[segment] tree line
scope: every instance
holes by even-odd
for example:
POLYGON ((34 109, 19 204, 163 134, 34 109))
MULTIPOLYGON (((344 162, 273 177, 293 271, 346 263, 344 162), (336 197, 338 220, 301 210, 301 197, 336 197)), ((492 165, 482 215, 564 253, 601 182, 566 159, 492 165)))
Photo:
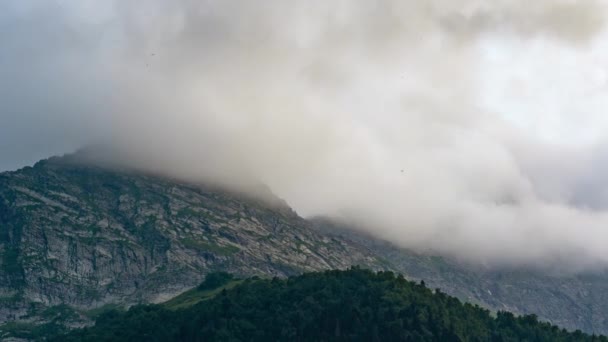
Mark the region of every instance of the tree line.
MULTIPOLYGON (((607 337, 586 335, 580 331, 570 332, 539 320, 535 315, 516 316, 506 311, 494 314, 478 306, 462 302, 437 290, 431 290, 422 283, 411 282, 391 272, 375 272, 355 267, 348 270, 310 273, 286 279, 266 279, 252 278, 229 290, 223 290, 214 297, 185 309, 171 310, 160 305, 139 305, 124 311, 113 310, 101 315, 94 326, 77 330, 49 339, 53 341, 283 341, 608 341, 607 337)), ((218 286, 231 279, 228 275, 212 275, 200 288, 218 286)))

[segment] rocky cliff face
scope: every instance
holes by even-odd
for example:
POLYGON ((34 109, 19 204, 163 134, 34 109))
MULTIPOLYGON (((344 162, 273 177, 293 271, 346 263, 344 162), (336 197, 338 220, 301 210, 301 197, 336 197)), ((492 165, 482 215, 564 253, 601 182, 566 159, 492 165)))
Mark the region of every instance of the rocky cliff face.
POLYGON ((381 266, 379 260, 365 250, 310 229, 310 224, 279 201, 266 202, 229 192, 126 171, 122 172, 82 165, 68 158, 53 158, 18 171, 0 174, 0 320, 4 321, 26 315, 32 306, 65 304, 82 309, 90 309, 109 303, 155 302, 166 299, 200 283, 206 273, 216 269, 243 275, 285 276, 306 271, 347 267, 354 264, 362 264, 377 268, 381 266))
POLYGON ((198 284, 208 272, 222 270, 245 276, 285 276, 306 271, 341 268, 356 265, 397 271, 414 280, 424 280, 428 286, 491 309, 535 314, 560 326, 592 332, 608 333, 608 275, 602 273, 583 275, 556 276, 529 270, 490 270, 461 264, 444 258, 413 253, 326 221, 308 221, 301 218, 280 200, 266 196, 266 201, 211 187, 186 183, 136 172, 113 170, 81 164, 71 157, 49 159, 19 171, 0 174, 0 339, 3 322, 16 320, 28 322, 47 321, 54 317, 70 317, 72 308, 81 313, 110 304, 128 305, 133 303, 162 301, 198 284))

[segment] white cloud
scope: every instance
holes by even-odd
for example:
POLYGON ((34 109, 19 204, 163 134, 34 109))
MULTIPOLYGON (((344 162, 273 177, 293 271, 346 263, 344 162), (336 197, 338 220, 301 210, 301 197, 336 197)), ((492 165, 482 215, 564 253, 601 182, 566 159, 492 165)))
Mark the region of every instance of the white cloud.
POLYGON ((608 237, 603 228, 608 221, 608 191, 604 190, 605 141, 604 93, 607 69, 603 28, 605 3, 597 1, 383 1, 170 1, 51 2, 16 0, 0 4, 0 20, 8 24, 0 36, 6 48, 0 52, 0 167, 8 167, 91 142, 110 141, 126 153, 134 164, 189 178, 201 177, 230 182, 259 177, 303 214, 341 214, 375 232, 409 247, 433 250, 489 263, 554 263, 568 260, 568 266, 607 265, 608 254, 602 246, 608 237))

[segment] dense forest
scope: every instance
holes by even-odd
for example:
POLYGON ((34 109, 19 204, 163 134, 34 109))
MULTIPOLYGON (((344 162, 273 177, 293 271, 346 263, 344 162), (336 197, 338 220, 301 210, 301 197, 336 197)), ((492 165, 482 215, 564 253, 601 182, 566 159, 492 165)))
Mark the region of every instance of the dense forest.
MULTIPOLYGON (((533 315, 519 317, 507 312, 491 313, 487 310, 458 300, 437 290, 431 290, 422 283, 414 283, 390 272, 374 272, 358 268, 345 271, 331 271, 307 274, 287 279, 264 279, 254 278, 239 282, 238 285, 218 290, 216 295, 193 305, 177 309, 162 305, 143 305, 133 307, 127 311, 109 311, 97 318, 95 326, 76 330, 50 340, 54 341, 307 341, 608 341, 605 337, 589 336, 578 331, 570 332, 540 321, 533 315)), ((230 276, 213 274, 198 288, 202 291, 231 282, 230 276)))

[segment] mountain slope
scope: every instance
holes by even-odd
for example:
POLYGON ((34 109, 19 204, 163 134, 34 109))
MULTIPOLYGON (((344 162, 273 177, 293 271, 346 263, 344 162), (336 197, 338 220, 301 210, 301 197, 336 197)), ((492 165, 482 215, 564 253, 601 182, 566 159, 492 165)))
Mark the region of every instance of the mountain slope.
POLYGON ((304 221, 283 202, 266 193, 265 201, 214 187, 188 183, 126 170, 109 169, 82 164, 75 155, 47 160, 15 172, 0 173, 0 323, 15 320, 28 324, 81 316, 70 325, 78 326, 106 307, 163 301, 195 286, 211 271, 227 271, 240 276, 286 276, 312 271, 346 268, 353 265, 396 271, 415 281, 424 280, 428 285, 464 300, 495 310, 506 310, 521 314, 535 313, 542 319, 572 330, 579 329, 592 333, 608 333, 608 277, 605 273, 559 276, 533 270, 494 270, 466 265, 441 257, 417 254, 324 220, 304 221))
POLYGON ((0 304, 0 322, 28 315, 38 306, 65 304, 81 309, 89 309, 112 303, 156 302, 170 297, 196 285, 212 270, 224 270, 240 275, 286 276, 302 272, 334 268, 345 268, 353 264, 380 265, 380 261, 371 254, 336 239, 328 238, 310 228, 310 224, 277 199, 270 203, 226 191, 128 171, 116 171, 80 164, 73 156, 46 160, 18 171, 0 174, 0 304))
POLYGON ((537 314, 541 319, 571 330, 581 329, 586 332, 608 334, 608 272, 601 271, 573 274, 561 274, 540 269, 522 268, 490 268, 463 263, 447 258, 413 252, 374 238, 366 234, 327 219, 318 218, 313 220, 315 226, 320 232, 370 251, 387 262, 392 269, 404 274, 408 279, 419 281, 423 280, 430 288, 438 288, 451 295, 471 303, 475 303, 495 311, 504 310, 520 314, 537 314))
POLYGON ((157 305, 135 307, 124 313, 114 311, 101 316, 94 327, 73 331, 66 336, 57 336, 56 341, 290 341, 542 341, 608 341, 605 337, 589 336, 580 332, 570 333, 546 323, 540 323, 535 316, 514 317, 511 313, 499 312, 495 318, 486 310, 459 301, 440 292, 433 292, 424 286, 408 281, 389 272, 374 273, 359 269, 344 271, 329 271, 309 274, 282 280, 248 280, 232 289, 224 290, 213 298, 182 310, 172 311, 157 305))

